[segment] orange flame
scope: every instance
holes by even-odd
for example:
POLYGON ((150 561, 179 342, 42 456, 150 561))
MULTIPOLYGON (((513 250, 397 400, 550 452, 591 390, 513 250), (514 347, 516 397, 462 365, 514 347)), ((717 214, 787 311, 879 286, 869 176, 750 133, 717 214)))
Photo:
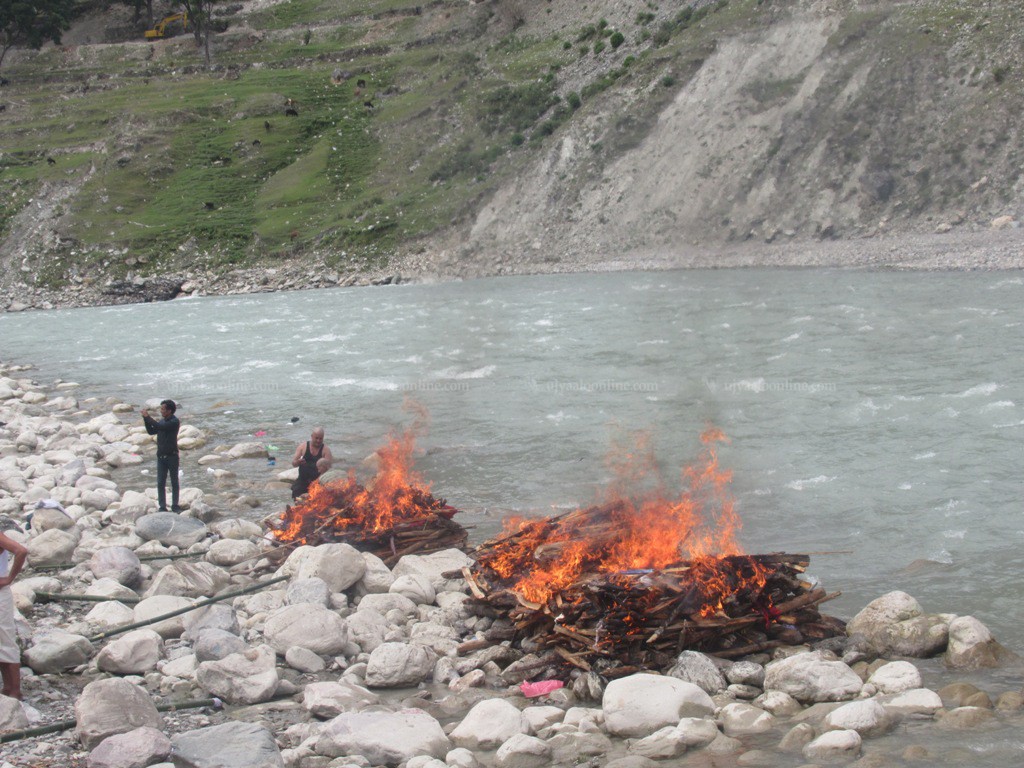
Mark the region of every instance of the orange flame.
POLYGON ((729 489, 732 473, 719 467, 715 444, 727 440, 719 430, 709 429, 700 437, 705 446, 696 464, 683 470, 684 490, 675 498, 669 499, 658 477, 644 437, 638 440, 634 450, 616 454, 612 465, 618 480, 611 485, 606 504, 553 519, 509 521, 504 536, 480 560, 514 585, 510 588, 530 602, 541 603, 573 586, 586 575, 600 574, 613 579, 625 579, 672 567, 687 568, 700 604, 695 612, 708 616, 721 609, 726 600, 742 588, 762 588, 767 574, 754 568, 754 574, 739 574, 736 567, 722 558, 743 553, 736 537, 741 526, 729 489), (630 494, 624 486, 642 487, 640 494, 630 494))
POLYGON ((365 487, 357 482, 354 470, 350 470, 347 478, 323 484, 315 481, 310 487, 307 498, 300 503, 287 508, 273 536, 279 541, 304 543, 317 535, 350 533, 373 534, 389 531, 401 524, 429 521, 436 513, 450 517, 454 509, 430 495, 430 486, 413 470, 414 432, 411 428, 400 435, 392 435, 386 444, 376 451, 377 473, 365 487))

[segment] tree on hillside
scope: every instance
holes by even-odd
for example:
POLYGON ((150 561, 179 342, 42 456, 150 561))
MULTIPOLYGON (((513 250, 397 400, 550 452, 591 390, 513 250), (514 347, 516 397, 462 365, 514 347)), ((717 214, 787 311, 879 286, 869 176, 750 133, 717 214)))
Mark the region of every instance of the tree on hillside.
POLYGON ((7 52, 13 47, 24 45, 38 50, 48 39, 56 44, 60 43, 61 33, 69 27, 75 4, 73 0, 0 0, 0 66, 7 52))
POLYGON ((520 0, 499 0, 494 5, 494 11, 498 16, 502 23, 510 32, 513 32, 526 23, 527 14, 526 10, 520 0))
POLYGON ((206 64, 209 65, 211 61, 209 43, 211 28, 213 7, 217 0, 181 0, 182 5, 188 14, 189 21, 193 26, 193 30, 197 45, 203 47, 206 64))
POLYGON ((152 26, 153 22, 153 0, 120 0, 121 4, 126 5, 132 8, 134 12, 134 17, 133 21, 137 24, 140 20, 144 8, 146 12, 146 22, 148 26, 152 26))

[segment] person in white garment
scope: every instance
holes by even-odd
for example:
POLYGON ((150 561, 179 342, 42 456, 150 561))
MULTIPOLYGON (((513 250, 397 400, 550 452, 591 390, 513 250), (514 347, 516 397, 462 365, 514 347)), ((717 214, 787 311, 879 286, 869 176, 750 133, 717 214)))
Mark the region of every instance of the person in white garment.
POLYGON ((5 529, 0 529, 0 676, 2 676, 2 694, 19 700, 22 698, 20 675, 20 650, 18 646, 14 616, 14 603, 10 585, 19 574, 26 560, 28 552, 27 548, 8 536, 5 529))

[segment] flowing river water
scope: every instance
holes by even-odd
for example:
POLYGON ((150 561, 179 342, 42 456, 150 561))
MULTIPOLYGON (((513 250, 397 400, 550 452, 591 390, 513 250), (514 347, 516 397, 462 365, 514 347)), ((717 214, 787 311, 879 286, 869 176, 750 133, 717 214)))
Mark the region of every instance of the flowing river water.
MULTIPOLYGON (((667 487, 679 489, 682 470, 700 451, 699 435, 710 424, 730 438, 718 450, 719 463, 733 473, 732 490, 743 525, 739 539, 747 552, 814 552, 810 571, 827 589, 844 593, 824 610, 845 619, 882 593, 899 588, 917 597, 926 611, 975 615, 1008 647, 1022 654, 1024 447, 1024 279, 1017 273, 900 273, 871 271, 752 269, 636 272, 484 279, 469 282, 184 299, 166 303, 0 315, 0 359, 37 364, 39 379, 74 379, 88 392, 136 402, 169 396, 181 402, 180 416, 212 434, 212 444, 259 439, 283 458, 320 423, 340 467, 357 466, 390 433, 427 414, 430 422, 419 431, 416 470, 454 507, 476 544, 497 532, 507 514, 545 515, 596 502, 614 477, 606 459, 644 433, 667 487)), ((965 748, 977 764, 1019 764, 1021 740, 1002 731, 965 748)), ((250 460, 244 471, 252 480, 268 479, 285 466, 250 460)), ((183 460, 186 486, 207 481, 194 455, 183 460)), ((999 690, 1021 686, 1008 672, 978 678, 999 690)), ((152 481, 137 468, 139 488, 152 481)))

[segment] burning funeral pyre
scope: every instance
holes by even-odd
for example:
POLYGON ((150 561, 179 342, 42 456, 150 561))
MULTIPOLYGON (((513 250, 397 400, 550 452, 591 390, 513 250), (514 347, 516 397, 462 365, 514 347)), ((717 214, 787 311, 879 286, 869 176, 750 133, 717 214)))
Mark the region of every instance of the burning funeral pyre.
POLYGON ((687 489, 673 501, 651 492, 638 502, 622 498, 553 518, 513 521, 502 536, 475 549, 476 565, 463 571, 472 591, 478 614, 509 619, 516 639, 538 652, 553 651, 568 665, 614 678, 644 669, 666 669, 680 652, 687 649, 733 658, 785 645, 817 640, 843 633, 842 621, 820 615, 814 606, 832 597, 802 576, 809 563, 808 555, 745 555, 735 540, 739 525, 728 490, 731 474, 719 468, 713 443, 725 437, 714 431, 701 436, 706 446, 697 465, 684 471, 687 489))
POLYGON ((322 483, 314 481, 306 498, 287 508, 279 520, 271 524, 271 534, 276 541, 293 545, 343 542, 379 556, 390 568, 405 554, 425 554, 448 548, 464 548, 468 532, 451 518, 459 511, 430 493, 429 487, 412 469, 414 434, 408 431, 399 436, 392 437, 385 446, 377 450, 378 468, 375 476, 364 486, 358 482, 352 470, 347 477, 322 483))

